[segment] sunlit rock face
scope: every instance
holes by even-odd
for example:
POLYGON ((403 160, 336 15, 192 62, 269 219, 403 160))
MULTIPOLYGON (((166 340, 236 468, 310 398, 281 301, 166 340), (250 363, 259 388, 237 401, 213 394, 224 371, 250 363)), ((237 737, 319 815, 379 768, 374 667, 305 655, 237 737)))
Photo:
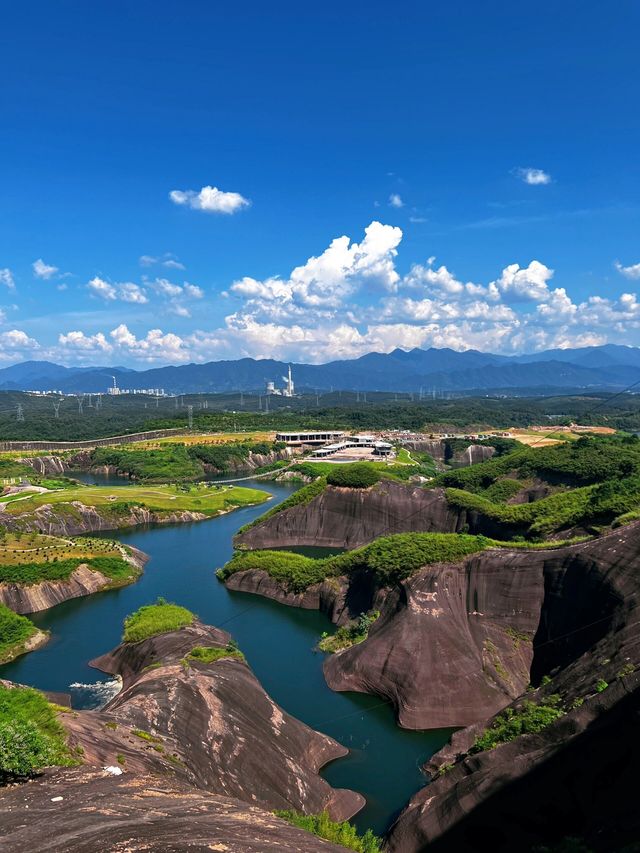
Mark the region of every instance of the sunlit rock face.
POLYGON ((291 826, 260 807, 204 790, 198 790, 174 777, 125 771, 117 775, 118 768, 85 767, 47 771, 36 782, 5 789, 0 796, 0 841, 4 849, 19 853, 50 850, 56 853, 143 853, 169 853, 225 851, 229 853, 263 853, 270 850, 288 853, 344 853, 344 849, 291 826))

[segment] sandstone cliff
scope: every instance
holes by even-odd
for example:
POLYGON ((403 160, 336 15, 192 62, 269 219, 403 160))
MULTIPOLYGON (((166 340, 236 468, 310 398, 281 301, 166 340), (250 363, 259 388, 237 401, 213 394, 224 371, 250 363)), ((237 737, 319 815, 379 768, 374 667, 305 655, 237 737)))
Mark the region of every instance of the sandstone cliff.
POLYGON ((56 476, 65 475, 69 469, 67 463, 62 457, 50 455, 44 456, 27 457, 17 460, 22 463, 31 466, 36 472, 42 476, 56 476))
MULTIPOLYGON (((114 585, 114 581, 86 564, 80 564, 65 581, 44 581, 34 584, 0 583, 0 601, 15 612, 22 614, 27 614, 47 609, 67 600, 93 594, 114 585)), ((122 554, 123 558, 128 560, 137 571, 141 571, 148 557, 136 548, 130 548, 131 554, 122 554)))
POLYGON ((142 506, 132 506, 123 511, 116 512, 110 506, 100 507, 87 506, 78 501, 67 503, 62 511, 59 505, 45 504, 30 512, 23 512, 18 515, 6 512, 0 512, 0 524, 8 529, 19 529, 26 532, 37 532, 59 536, 72 536, 104 530, 119 529, 154 523, 182 523, 202 520, 209 517, 205 514, 191 511, 152 511, 142 506))
POLYGON ((162 767, 165 772, 176 772, 191 785, 272 809, 293 808, 310 814, 327 810, 334 820, 348 819, 363 806, 363 797, 351 791, 332 789, 317 772, 326 763, 347 753, 336 741, 313 730, 281 710, 265 692, 245 662, 229 657, 210 664, 183 660, 195 646, 225 647, 231 638, 227 633, 196 622, 192 626, 133 644, 126 643, 91 664, 105 672, 121 676, 124 688, 102 711, 80 713, 63 719, 75 742, 83 747, 85 760, 94 765, 115 764, 118 753, 124 756, 127 769, 145 771, 162 767), (148 740, 135 734, 136 730, 148 733, 148 740))
POLYGON ((329 486, 308 504, 295 506, 279 512, 236 537, 235 544, 250 549, 295 546, 311 546, 355 548, 368 543, 380 536, 394 533, 415 531, 454 532, 460 527, 459 513, 448 506, 442 489, 429 490, 384 479, 369 489, 352 489, 329 486))

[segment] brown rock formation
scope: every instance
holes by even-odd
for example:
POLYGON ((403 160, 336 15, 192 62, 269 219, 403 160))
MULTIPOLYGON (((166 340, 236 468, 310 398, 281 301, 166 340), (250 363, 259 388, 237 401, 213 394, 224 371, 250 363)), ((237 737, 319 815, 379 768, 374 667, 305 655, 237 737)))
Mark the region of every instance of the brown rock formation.
POLYGON ((626 645, 633 660, 634 653, 628 626, 637 607, 640 564, 640 523, 635 523, 593 541, 549 550, 490 550, 468 557, 462 564, 427 567, 390 594, 366 641, 327 659, 324 672, 332 689, 371 692, 390 698, 397 710, 400 724, 413 729, 468 725, 491 716, 519 695, 530 680, 536 684, 543 675, 560 670, 555 680, 558 690, 574 699, 589 689, 569 666, 584 655, 593 655, 596 644, 602 641, 606 647, 597 654, 619 668, 625 663, 626 645), (618 628, 614 639, 608 634, 615 624, 618 628))
POLYGON ((19 529, 28 532, 37 532, 60 536, 72 536, 104 530, 111 530, 153 523, 182 523, 203 520, 209 517, 205 514, 186 510, 182 511, 160 512, 150 510, 142 506, 134 506, 121 513, 115 513, 107 508, 88 506, 78 501, 74 501, 65 506, 65 512, 60 512, 59 505, 44 504, 31 512, 16 514, 0 511, 0 524, 9 529, 19 529))
POLYGON ((102 769, 82 767, 47 771, 37 782, 6 788, 0 796, 0 840, 3 848, 14 853, 97 853, 149 853, 210 853, 215 850, 230 853, 264 853, 269 850, 289 853, 344 853, 344 848, 321 840, 284 822, 261 808, 186 785, 175 778, 144 773, 135 774, 127 772, 117 777, 102 769))
POLYGON ((236 544, 249 549, 294 546, 311 546, 355 548, 370 542, 379 536, 402 532, 419 531, 455 532, 459 527, 459 513, 448 506, 442 489, 429 490, 384 479, 369 489, 352 489, 329 486, 317 497, 307 504, 294 506, 278 513, 251 528, 236 538, 236 544))
MULTIPOLYGON (((85 564, 80 564, 72 573, 68 579, 63 581, 44 581, 32 584, 4 583, 0 584, 0 602, 19 614, 27 614, 47 609, 67 600, 92 594, 114 586, 113 580, 85 564)), ((140 572, 148 558, 144 553, 131 547, 132 555, 122 555, 140 572)))
POLYGON ((520 694, 528 683, 532 657, 531 642, 539 621, 544 579, 538 560, 532 565, 517 559, 524 555, 487 552, 471 557, 461 564, 429 566, 389 593, 383 606, 381 616, 372 627, 367 641, 326 658, 324 666, 325 676, 331 689, 375 693, 389 699, 396 709, 400 726, 419 729, 467 725, 482 717, 490 716, 520 694))
MULTIPOLYGON (((537 734, 524 735, 491 750, 466 757, 415 795, 392 828, 385 848, 392 853, 417 853, 426 849, 435 853, 511 853, 516 850, 529 851, 542 844, 554 845, 569 836, 583 840, 586 849, 597 851, 633 850, 640 835, 640 814, 637 808, 637 768, 640 755, 638 720, 640 713, 640 676, 637 672, 627 677, 618 677, 603 693, 593 693, 579 706, 537 734)), ((593 664, 590 660, 586 679, 594 681, 593 664)))
POLYGON ((31 466, 36 472, 42 476, 56 476, 65 475, 68 470, 67 462, 62 457, 50 455, 44 455, 46 456, 27 457, 19 459, 20 463, 31 466))
POLYGON ((363 806, 363 798, 354 792, 332 789, 317 773, 326 763, 348 752, 334 740, 313 730, 280 709, 265 692, 245 662, 230 657, 208 664, 183 660, 194 646, 226 647, 231 635, 196 622, 192 626, 133 644, 127 643, 91 663, 99 669, 123 677, 123 689, 102 711, 81 713, 63 719, 75 742, 82 745, 87 762, 94 764, 116 764, 116 754, 126 755, 126 767, 149 770, 148 757, 168 770, 178 762, 179 772, 194 786, 270 808, 292 808, 312 814, 327 810, 334 820, 348 819, 363 806), (134 735, 135 729, 149 733, 151 740, 134 735), (105 720, 117 724, 116 730, 104 728, 105 720))

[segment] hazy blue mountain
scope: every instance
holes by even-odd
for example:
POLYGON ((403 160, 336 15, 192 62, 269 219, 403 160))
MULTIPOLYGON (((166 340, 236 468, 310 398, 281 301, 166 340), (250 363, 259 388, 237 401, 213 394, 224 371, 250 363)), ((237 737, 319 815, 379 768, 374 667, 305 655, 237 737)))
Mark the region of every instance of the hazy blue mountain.
MULTIPOLYGON (((372 352, 354 360, 338 360, 320 365, 292 364, 293 376, 298 390, 349 390, 422 391, 427 394, 437 391, 469 391, 545 389, 620 389, 640 379, 640 348, 606 345, 599 347, 557 350, 511 357, 475 351, 457 352, 450 349, 414 349, 407 351, 397 349, 388 354, 372 352)), ((55 388, 67 392, 106 392, 115 375, 118 387, 132 389, 163 388, 170 393, 224 392, 263 390, 269 380, 281 387, 289 364, 271 359, 244 359, 161 367, 139 371, 118 367, 66 367, 43 361, 29 361, 0 369, 0 390, 44 390, 55 388)))

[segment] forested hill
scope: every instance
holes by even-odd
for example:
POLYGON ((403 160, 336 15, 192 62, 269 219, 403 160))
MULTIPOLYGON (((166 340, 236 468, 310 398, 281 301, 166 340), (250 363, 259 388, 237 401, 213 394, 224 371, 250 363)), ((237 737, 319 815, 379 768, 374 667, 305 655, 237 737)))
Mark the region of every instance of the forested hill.
MULTIPOLYGON (((425 394, 443 392, 493 391, 518 392, 535 389, 537 393, 551 393, 555 389, 620 389, 640 379, 640 348, 605 345, 575 349, 555 350, 510 357, 471 350, 458 352, 448 349, 414 349, 408 352, 397 349, 388 354, 370 353, 356 359, 316 365, 293 363, 292 368, 297 389, 423 392, 425 394)), ((267 359, 244 359, 161 367, 140 371, 117 367, 66 367, 43 361, 24 362, 0 370, 0 390, 45 390, 54 388, 66 392, 104 393, 115 378, 119 386, 130 389, 163 388, 170 393, 190 393, 262 390, 270 380, 282 387, 282 377, 288 369, 288 363, 267 359)))

